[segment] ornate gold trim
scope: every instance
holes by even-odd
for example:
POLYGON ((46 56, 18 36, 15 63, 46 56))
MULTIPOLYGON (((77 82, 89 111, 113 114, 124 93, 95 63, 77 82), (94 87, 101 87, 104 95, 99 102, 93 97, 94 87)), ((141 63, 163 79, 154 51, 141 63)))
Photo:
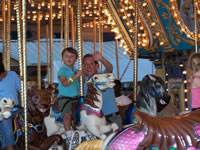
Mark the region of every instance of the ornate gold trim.
POLYGON ((131 53, 129 52, 132 51, 134 49, 134 45, 133 41, 130 37, 130 36, 126 30, 120 18, 119 19, 119 15, 117 13, 116 9, 115 9, 113 4, 113 0, 107 0, 107 4, 110 11, 112 15, 115 20, 115 21, 118 25, 119 29, 122 34, 123 37, 130 49, 133 49, 127 52, 131 53))

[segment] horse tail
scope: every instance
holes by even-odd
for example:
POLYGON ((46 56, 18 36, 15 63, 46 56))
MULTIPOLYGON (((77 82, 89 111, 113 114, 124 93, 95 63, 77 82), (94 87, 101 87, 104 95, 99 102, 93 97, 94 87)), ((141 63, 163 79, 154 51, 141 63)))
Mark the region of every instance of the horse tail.
POLYGON ((78 145, 79 146, 74 149, 76 150, 101 150, 102 145, 103 141, 101 140, 87 140, 89 141, 84 141, 84 142, 78 145))

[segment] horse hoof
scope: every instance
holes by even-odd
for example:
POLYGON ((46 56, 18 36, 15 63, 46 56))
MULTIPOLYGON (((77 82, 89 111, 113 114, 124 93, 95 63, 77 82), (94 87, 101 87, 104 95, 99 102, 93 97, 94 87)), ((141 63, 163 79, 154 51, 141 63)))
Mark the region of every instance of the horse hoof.
POLYGON ((111 127, 113 131, 114 132, 119 129, 118 125, 115 123, 114 122, 111 126, 111 127))
POLYGON ((101 141, 102 140, 106 139, 107 136, 104 134, 103 133, 100 137, 101 141))

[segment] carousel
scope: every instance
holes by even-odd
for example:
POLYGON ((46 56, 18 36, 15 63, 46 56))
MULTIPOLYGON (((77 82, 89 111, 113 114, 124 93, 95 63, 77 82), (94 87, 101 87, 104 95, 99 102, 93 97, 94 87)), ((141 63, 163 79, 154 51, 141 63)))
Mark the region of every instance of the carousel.
MULTIPOLYGON (((190 104, 190 89, 187 78, 186 64, 191 53, 199 53, 198 44, 200 37, 199 29, 200 1, 196 0, 1 0, 0 5, 0 25, 1 29, 0 42, 0 57, 5 66, 6 70, 14 70, 18 72, 21 79, 20 106, 20 114, 13 120, 16 138, 16 147, 20 150, 74 150, 141 150, 145 149, 154 150, 196 150, 200 149, 200 110, 191 111, 190 104), (56 97, 54 77, 55 57, 59 58, 60 64, 62 64, 61 57, 62 50, 68 47, 75 48, 78 52, 78 69, 83 71, 83 56, 90 49, 89 53, 99 52, 108 59, 115 59, 116 74, 96 74, 87 82, 88 86, 87 95, 93 96, 84 96, 84 77, 80 75, 80 97, 73 107, 74 114, 72 124, 73 132, 70 145, 66 146, 63 123, 58 123, 52 113, 57 100, 56 97), (120 61, 125 55, 129 62, 133 61, 131 89, 131 104, 127 105, 118 104, 124 127, 120 128, 114 123, 108 124, 102 112, 102 93, 108 88, 113 88, 115 79, 121 80, 128 67, 120 65, 120 61), (138 80, 139 58, 150 60, 156 69, 154 74, 146 74, 140 82, 138 80), (32 66, 37 72, 34 81, 29 78, 28 74, 32 66), (32 47, 33 43, 36 43, 36 47, 32 47), (109 50, 112 44, 113 51, 109 50), (46 75, 41 74, 44 70, 46 75), (124 70, 122 74, 119 69, 124 70), (15 48, 13 43, 17 43, 15 48), (95 108, 91 104, 95 103, 95 108)), ((12 100, 4 98, 0 102, 0 120, 6 119, 11 115, 9 111, 15 106, 12 100)), ((99 63, 99 70, 103 70, 103 65, 99 63)))

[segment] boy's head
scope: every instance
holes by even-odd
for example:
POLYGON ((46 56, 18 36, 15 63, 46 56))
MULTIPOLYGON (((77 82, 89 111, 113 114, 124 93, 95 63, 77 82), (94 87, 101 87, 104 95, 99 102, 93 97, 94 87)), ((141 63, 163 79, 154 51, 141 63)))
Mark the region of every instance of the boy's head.
POLYGON ((70 53, 75 55, 77 59, 78 55, 77 51, 73 48, 71 47, 70 47, 66 48, 62 51, 62 58, 63 56, 66 51, 70 53))
POLYGON ((69 48, 65 48, 62 52, 62 58, 65 65, 71 68, 73 67, 75 62, 76 62, 78 55, 77 51, 73 48, 71 47, 67 47, 69 48))

